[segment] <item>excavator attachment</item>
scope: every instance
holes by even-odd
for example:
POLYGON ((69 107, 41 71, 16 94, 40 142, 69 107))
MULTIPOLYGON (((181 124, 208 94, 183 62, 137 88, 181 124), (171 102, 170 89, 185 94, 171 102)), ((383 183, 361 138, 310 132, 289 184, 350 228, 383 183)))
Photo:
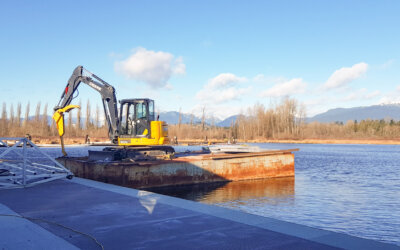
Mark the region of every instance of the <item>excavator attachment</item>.
POLYGON ((80 108, 80 106, 78 105, 69 105, 64 108, 56 110, 53 116, 54 121, 55 120, 57 128, 58 131, 60 136, 63 136, 65 132, 64 127, 64 113, 67 112, 68 112, 75 108, 80 108))
POLYGON ((63 136, 65 132, 64 125, 64 113, 67 112, 68 112, 75 108, 80 108, 80 106, 78 105, 69 105, 65 107, 57 110, 56 110, 53 116, 53 118, 56 123, 57 129, 60 136, 62 151, 65 157, 67 155, 65 151, 64 146, 63 136))

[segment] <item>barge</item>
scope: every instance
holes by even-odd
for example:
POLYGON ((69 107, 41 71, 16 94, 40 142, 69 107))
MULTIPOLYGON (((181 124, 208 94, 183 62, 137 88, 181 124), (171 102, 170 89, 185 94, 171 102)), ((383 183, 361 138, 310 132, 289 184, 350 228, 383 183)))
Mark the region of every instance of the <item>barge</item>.
POLYGON ((287 177, 295 176, 294 157, 293 152, 299 149, 289 149, 287 150, 271 150, 256 152, 234 153, 220 153, 216 154, 210 153, 183 153, 177 154, 175 158, 167 160, 146 160, 136 161, 129 159, 114 161, 90 160, 90 157, 62 157, 56 159, 59 162, 72 172, 75 176, 128 187, 139 188, 161 187, 166 186, 233 181, 268 178, 287 177))

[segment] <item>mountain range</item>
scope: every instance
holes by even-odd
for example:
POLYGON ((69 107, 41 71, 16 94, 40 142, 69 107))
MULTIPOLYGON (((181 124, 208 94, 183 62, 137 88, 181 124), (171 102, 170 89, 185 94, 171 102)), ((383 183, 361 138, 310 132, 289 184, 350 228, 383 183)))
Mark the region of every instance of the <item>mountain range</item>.
POLYGON ((397 121, 400 120, 400 104, 387 104, 383 105, 376 105, 360 107, 346 108, 338 108, 332 109, 320 114, 314 116, 306 119, 309 122, 313 122, 315 121, 323 123, 337 122, 341 122, 345 123, 350 120, 355 120, 359 121, 368 119, 375 120, 388 119, 392 119, 397 121))
MULTIPOLYGON (((370 119, 373 120, 379 120, 383 119, 388 120, 392 119, 396 121, 400 121, 400 104, 383 104, 381 105, 376 105, 359 107, 347 108, 339 108, 331 109, 325 112, 306 118, 307 122, 318 122, 322 123, 341 122, 345 123, 350 120, 356 120, 358 121, 370 119)), ((208 124, 214 124, 221 127, 228 127, 237 120, 238 115, 234 115, 222 120, 216 118, 212 119, 207 119, 206 122, 208 124)), ((179 120, 179 112, 172 111, 168 112, 160 112, 160 120, 167 121, 168 124, 177 124, 179 120)), ((182 123, 190 123, 191 115, 186 114, 182 114, 182 123)), ((201 123, 201 118, 193 116, 193 123, 201 123)))
MULTIPOLYGON (((222 120, 214 117, 205 119, 206 124, 213 124, 217 126, 223 127, 227 127, 231 126, 231 123, 236 121, 237 115, 234 115, 222 120)), ((160 112, 160 120, 165 121, 169 124, 178 124, 179 122, 179 112, 173 111, 169 111, 167 112, 160 112)), ((194 115, 190 114, 181 113, 181 123, 186 124, 188 124, 192 122, 194 124, 200 124, 202 119, 201 118, 194 115)))

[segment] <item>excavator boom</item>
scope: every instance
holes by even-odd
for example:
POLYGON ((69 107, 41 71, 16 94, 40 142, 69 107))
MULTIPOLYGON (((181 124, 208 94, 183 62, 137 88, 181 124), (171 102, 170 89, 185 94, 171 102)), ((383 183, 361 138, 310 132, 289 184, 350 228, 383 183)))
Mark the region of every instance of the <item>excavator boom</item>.
MULTIPOLYGON (((119 122, 117 105, 117 101, 114 87, 103 80, 99 77, 85 69, 81 66, 76 67, 68 81, 67 85, 62 93, 61 98, 57 106, 54 107, 54 110, 57 114, 57 111, 67 108, 71 103, 74 98, 74 94, 79 86, 82 82, 86 84, 97 91, 101 94, 102 101, 106 119, 108 124, 109 131, 108 132, 110 138, 113 142, 117 142, 119 133, 118 130, 119 122)), ((60 113, 67 112, 71 109, 67 109, 67 110, 60 113)), ((61 134, 59 130, 60 136, 61 134)))

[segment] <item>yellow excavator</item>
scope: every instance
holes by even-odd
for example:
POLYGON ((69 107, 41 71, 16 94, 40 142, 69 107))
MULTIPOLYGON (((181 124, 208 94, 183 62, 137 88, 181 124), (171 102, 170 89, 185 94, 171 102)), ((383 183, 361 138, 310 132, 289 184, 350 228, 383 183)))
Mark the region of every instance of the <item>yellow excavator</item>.
POLYGON ((75 108, 81 108, 77 105, 70 105, 78 88, 81 83, 86 84, 100 93, 107 123, 109 138, 113 144, 126 148, 128 147, 133 149, 144 150, 145 152, 154 150, 169 153, 173 152, 173 148, 169 146, 161 146, 169 143, 167 124, 163 121, 159 121, 155 116, 155 111, 154 100, 146 98, 138 99, 126 99, 119 101, 120 108, 117 107, 117 100, 114 87, 103 80, 99 77, 85 69, 83 66, 76 67, 68 81, 67 85, 62 93, 60 101, 54 108, 54 112, 53 118, 56 123, 58 132, 60 136, 63 154, 65 155, 63 136, 65 131, 64 126, 64 113, 68 112, 75 108))

